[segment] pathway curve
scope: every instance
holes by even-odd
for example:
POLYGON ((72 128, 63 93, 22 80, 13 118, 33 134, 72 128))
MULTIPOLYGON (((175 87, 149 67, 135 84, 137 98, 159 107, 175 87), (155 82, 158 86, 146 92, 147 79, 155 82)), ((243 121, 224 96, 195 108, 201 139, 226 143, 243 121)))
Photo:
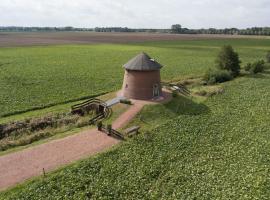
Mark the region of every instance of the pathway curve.
MULTIPOLYGON (((35 176, 42 175, 44 167, 46 172, 59 168, 59 167, 89 156, 105 150, 118 143, 119 143, 119 140, 109 137, 105 134, 100 132, 95 129, 84 131, 78 134, 66 137, 36 146, 17 152, 5 155, 0 157, 0 191, 35 176)), ((148 102, 139 101, 135 101, 133 105, 116 120, 113 124, 113 128, 116 129, 120 128, 127 124, 143 107, 148 102)))

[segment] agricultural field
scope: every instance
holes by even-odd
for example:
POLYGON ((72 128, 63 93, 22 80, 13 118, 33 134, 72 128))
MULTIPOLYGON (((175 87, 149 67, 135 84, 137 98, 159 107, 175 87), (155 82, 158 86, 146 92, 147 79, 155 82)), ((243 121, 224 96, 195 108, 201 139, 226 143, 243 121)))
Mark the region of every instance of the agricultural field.
POLYGON ((64 197, 70 199, 166 199, 269 199, 270 193, 270 159, 269 154, 270 148, 269 127, 270 113, 269 109, 270 105, 270 77, 269 72, 252 76, 245 76, 223 84, 224 93, 209 98, 203 101, 197 99, 179 96, 169 103, 164 105, 147 106, 138 116, 144 123, 155 122, 159 124, 147 133, 138 136, 107 152, 80 162, 59 170, 47 176, 33 180, 8 191, 0 194, 0 199, 55 199, 64 197), (175 105, 181 105, 181 109, 175 109, 175 105))
MULTIPOLYGON (((247 38, 258 38, 258 36, 229 35, 210 35, 198 34, 194 35, 190 34, 176 34, 154 33, 109 33, 101 32, 97 33, 93 32, 0 32, 0 47, 8 47, 15 46, 13 47, 24 46, 39 46, 67 44, 84 44, 117 43, 130 43, 141 42, 158 41, 193 40, 210 40, 214 39, 247 38)), ((266 36, 260 36, 260 38, 269 38, 266 36)))
POLYGON ((1 102, 0 107, 0 117, 3 117, 28 111, 43 108, 87 98, 93 96, 97 96, 109 92, 118 90, 121 88, 123 72, 122 65, 135 55, 142 51, 147 52, 165 66, 162 72, 162 77, 163 81, 169 81, 200 76, 204 73, 206 69, 213 66, 216 55, 220 47, 225 44, 231 44, 239 53, 243 63, 264 57, 266 51, 269 47, 270 43, 270 39, 218 39, 203 39, 172 41, 146 42, 142 43, 122 44, 103 44, 81 45, 67 45, 57 46, 0 48, 0 98, 1 102))
MULTIPOLYGON (((142 128, 141 134, 114 147, 108 151, 65 167, 43 177, 39 177, 0 193, 0 199, 6 200, 13 199, 142 199, 269 199, 270 183, 270 136, 270 109, 270 77, 269 70, 256 75, 244 74, 231 81, 213 86, 200 86, 223 91, 210 97, 194 95, 190 97, 178 96, 167 104, 151 105, 145 106, 142 110, 126 127, 139 124, 142 128)), ((214 66, 214 61, 221 46, 230 43, 238 53, 243 64, 264 58, 270 47, 270 40, 266 38, 194 38, 171 41, 155 41, 151 39, 138 43, 135 38, 133 43, 107 44, 100 43, 79 45, 67 38, 68 42, 54 42, 58 45, 23 47, 0 47, 0 122, 6 123, 13 120, 46 115, 50 113, 69 112, 70 106, 80 100, 109 93, 105 100, 121 88, 124 70, 121 66, 134 56, 143 50, 164 65, 161 73, 163 82, 174 82, 199 79, 207 69, 214 66)), ((109 123, 127 109, 127 107, 117 107, 109 123)), ((73 133, 61 133, 58 139, 73 133)), ((36 39, 38 45, 41 39, 36 39)))

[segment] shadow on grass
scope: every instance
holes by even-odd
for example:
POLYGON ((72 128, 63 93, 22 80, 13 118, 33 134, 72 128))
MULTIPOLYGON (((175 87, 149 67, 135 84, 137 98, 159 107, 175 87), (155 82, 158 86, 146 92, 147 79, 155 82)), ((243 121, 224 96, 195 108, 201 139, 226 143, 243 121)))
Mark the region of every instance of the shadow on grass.
POLYGON ((265 79, 269 79, 268 73, 269 75, 270 73, 269 71, 264 71, 266 72, 255 74, 248 74, 244 77, 252 78, 265 79))
POLYGON ((205 105, 201 103, 198 103, 192 100, 192 98, 183 96, 179 96, 174 98, 169 102, 165 104, 161 104, 151 105, 145 106, 137 118, 138 121, 135 120, 134 125, 137 124, 135 125, 141 124, 142 126, 146 125, 152 129, 154 127, 158 124, 162 124, 167 122, 167 121, 175 118, 182 115, 189 116, 194 116, 199 115, 206 114, 210 112, 210 109, 205 105))
POLYGON ((9 63, 0 63, 0 67, 2 67, 2 66, 11 64, 11 62, 7 62, 9 63))
POLYGON ((192 100, 191 98, 183 96, 177 96, 179 97, 175 98, 170 102, 164 105, 165 107, 173 113, 177 115, 195 115, 206 114, 210 112, 210 110, 206 105, 202 103, 198 103, 192 100))
POLYGON ((265 74, 270 74, 270 70, 266 70, 262 73, 265 74))

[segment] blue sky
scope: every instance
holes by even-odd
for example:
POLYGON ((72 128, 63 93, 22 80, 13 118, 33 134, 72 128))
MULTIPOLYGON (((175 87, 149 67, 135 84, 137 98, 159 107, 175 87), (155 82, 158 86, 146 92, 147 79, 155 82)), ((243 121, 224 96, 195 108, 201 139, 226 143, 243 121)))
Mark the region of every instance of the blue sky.
POLYGON ((236 27, 241 28, 257 26, 270 26, 270 0, 72 0, 0 0, 0 26, 7 26, 11 25, 24 26, 64 26, 85 27, 108 26, 127 26, 133 28, 168 28, 175 23, 179 23, 188 28, 205 28, 214 27, 218 28, 231 27, 236 27))

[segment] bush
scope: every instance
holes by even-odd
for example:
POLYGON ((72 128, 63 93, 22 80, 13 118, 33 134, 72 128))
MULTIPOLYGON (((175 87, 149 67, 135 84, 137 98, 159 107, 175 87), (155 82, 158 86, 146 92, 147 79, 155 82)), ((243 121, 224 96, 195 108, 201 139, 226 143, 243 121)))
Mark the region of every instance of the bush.
POLYGON ((226 45, 222 47, 221 51, 220 51, 216 60, 216 65, 218 69, 230 71, 233 76, 235 76, 239 75, 240 71, 240 65, 241 61, 239 59, 238 53, 237 53, 233 50, 232 46, 228 45, 226 45))
POLYGON ((249 63, 244 67, 245 71, 247 71, 251 73, 252 74, 256 74, 264 71, 265 67, 265 63, 264 60, 261 60, 257 61, 253 63, 249 63))
POLYGON ((98 121, 97 125, 98 131, 102 131, 102 127, 103 127, 102 121, 98 121))
POLYGON ((247 63, 244 67, 245 72, 246 71, 250 71, 252 67, 252 63, 247 63))
POLYGON ((175 98, 178 96, 178 92, 174 90, 172 93, 172 97, 175 98))
POLYGON ((122 99, 121 98, 120 103, 124 104, 131 105, 131 101, 127 99, 122 99))
POLYGON ((219 70, 209 69, 206 73, 204 77, 204 79, 207 83, 208 84, 220 83, 232 80, 233 78, 234 77, 230 74, 231 73, 225 70, 219 70))
POLYGON ((270 51, 268 51, 266 55, 266 62, 269 63, 270 63, 270 51))

